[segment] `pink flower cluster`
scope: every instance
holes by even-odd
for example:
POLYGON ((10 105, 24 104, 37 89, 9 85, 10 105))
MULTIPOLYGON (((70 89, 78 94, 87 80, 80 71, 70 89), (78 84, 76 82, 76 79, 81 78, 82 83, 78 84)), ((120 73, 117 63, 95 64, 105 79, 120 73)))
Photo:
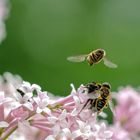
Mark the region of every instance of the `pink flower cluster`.
POLYGON ((2 42, 6 35, 5 26, 4 22, 8 15, 9 11, 9 1, 7 0, 0 0, 0 44, 2 42))
POLYGON ((97 114, 92 112, 90 109, 85 109, 81 110, 83 106, 89 97, 85 91, 83 94, 84 88, 82 85, 76 90, 72 83, 71 85, 72 89, 71 93, 67 97, 51 98, 50 93, 45 92, 41 90, 40 86, 33 84, 32 85, 28 82, 23 81, 19 76, 13 75, 9 73, 5 73, 4 75, 0 77, 0 140, 7 140, 5 139, 12 140, 28 140, 26 139, 35 140, 111 140, 113 135, 112 131, 107 128, 106 123, 102 121, 97 121, 97 114))
POLYGON ((133 88, 129 86, 125 88, 121 88, 119 92, 114 94, 114 98, 116 99, 117 103, 116 107, 115 108, 116 115, 114 117, 114 122, 112 128, 111 126, 111 130, 114 132, 113 139, 114 140, 139 140, 140 138, 140 95, 139 91, 133 89, 133 88))
POLYGON ((9 73, 4 73, 4 75, 0 77, 0 140, 28 140, 26 139, 35 140, 125 140, 140 140, 140 96, 139 91, 135 90, 131 87, 121 88, 118 93, 113 94, 115 101, 116 99, 117 104, 114 109, 115 113, 113 124, 110 125, 103 121, 97 119, 97 114, 89 109, 82 109, 87 100, 91 98, 87 93, 82 84, 76 91, 72 83, 71 85, 72 89, 71 94, 66 97, 57 97, 47 92, 42 91, 40 86, 33 84, 32 85, 28 82, 23 81, 18 75, 13 75, 9 73))

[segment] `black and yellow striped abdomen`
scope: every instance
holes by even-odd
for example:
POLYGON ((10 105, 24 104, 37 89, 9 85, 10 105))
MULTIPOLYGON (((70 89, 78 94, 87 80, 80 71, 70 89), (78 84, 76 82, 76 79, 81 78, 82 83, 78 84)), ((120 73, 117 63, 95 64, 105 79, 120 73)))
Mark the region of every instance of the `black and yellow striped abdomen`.
POLYGON ((101 49, 98 49, 92 52, 87 56, 87 60, 90 65, 96 64, 100 62, 103 58, 105 54, 105 51, 101 49))
POLYGON ((102 108, 106 107, 108 102, 107 103, 107 99, 101 98, 99 98, 95 99, 93 102, 92 100, 91 109, 96 108, 93 110, 97 109, 95 110, 99 113, 104 109, 102 108))

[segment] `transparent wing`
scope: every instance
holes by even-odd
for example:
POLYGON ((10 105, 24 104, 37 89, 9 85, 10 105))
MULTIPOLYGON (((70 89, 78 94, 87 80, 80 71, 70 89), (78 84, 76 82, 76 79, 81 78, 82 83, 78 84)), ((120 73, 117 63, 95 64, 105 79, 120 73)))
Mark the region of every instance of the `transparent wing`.
POLYGON ((80 55, 67 57, 67 60, 73 62, 82 62, 86 59, 87 55, 88 54, 83 54, 85 55, 80 55))
POLYGON ((99 115, 103 118, 107 118, 107 114, 104 112, 100 112, 99 115))
POLYGON ((91 93, 89 93, 87 94, 90 99, 95 99, 99 98, 101 94, 100 91, 95 91, 91 93))
POLYGON ((110 68, 117 68, 117 65, 109 60, 105 57, 103 59, 105 65, 110 68))
POLYGON ((113 102, 111 101, 113 100, 109 100, 109 103, 108 101, 110 109, 112 112, 115 117, 116 115, 113 102))
POLYGON ((89 93, 88 88, 86 86, 82 86, 83 90, 82 88, 83 91, 81 92, 85 94, 90 98, 88 99, 98 99, 96 98, 100 97, 101 93, 100 90, 96 90, 92 92, 89 93))

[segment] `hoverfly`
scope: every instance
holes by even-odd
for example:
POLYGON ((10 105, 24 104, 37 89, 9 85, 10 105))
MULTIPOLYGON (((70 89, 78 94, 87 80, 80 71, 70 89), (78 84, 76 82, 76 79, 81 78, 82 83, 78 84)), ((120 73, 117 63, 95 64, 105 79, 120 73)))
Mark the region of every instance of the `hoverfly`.
MULTIPOLYGON (((89 92, 89 96, 90 95, 88 100, 87 101, 84 105, 82 109, 82 110, 88 105, 89 105, 89 109, 93 110, 94 111, 98 113, 96 114, 98 114, 103 111, 103 109, 109 106, 113 114, 115 115, 112 104, 111 99, 111 93, 110 89, 111 91, 111 87, 108 83, 104 83, 102 84, 96 84, 98 85, 98 89, 97 89, 96 93, 98 93, 98 97, 96 98, 90 98, 91 96, 89 92)), ((91 87, 91 84, 93 83, 88 83, 90 84, 86 84, 90 86, 86 86, 87 88, 91 87)), ((94 93, 93 91, 92 93, 94 93)), ((94 97, 94 94, 93 95, 94 97)))
POLYGON ((117 68, 117 65, 112 62, 108 59, 107 59, 105 50, 101 49, 96 49, 98 50, 95 50, 89 53, 90 54, 85 54, 73 56, 67 57, 67 60, 73 62, 82 62, 86 60, 87 60, 88 64, 91 66, 95 64, 97 64, 103 60, 105 65, 110 68, 117 68))

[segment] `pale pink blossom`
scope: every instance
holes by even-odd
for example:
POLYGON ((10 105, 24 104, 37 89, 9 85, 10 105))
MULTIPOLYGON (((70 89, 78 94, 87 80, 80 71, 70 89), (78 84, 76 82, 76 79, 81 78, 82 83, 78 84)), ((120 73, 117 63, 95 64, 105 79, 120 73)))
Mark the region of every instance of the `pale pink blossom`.
POLYGON ((117 106, 115 108, 116 115, 114 119, 115 124, 116 123, 120 123, 121 127, 122 127, 127 131, 132 134, 136 133, 140 133, 140 125, 137 124, 140 124, 140 96, 138 92, 132 88, 131 87, 127 87, 122 89, 117 93, 116 94, 117 106))
POLYGON ((24 93, 25 92, 21 91, 22 93, 21 93, 18 91, 14 93, 15 97, 15 101, 12 103, 14 108, 16 108, 22 106, 26 107, 27 108, 32 111, 33 109, 32 101, 33 93, 31 92, 24 93))
POLYGON ((78 120, 77 119, 78 126, 79 126, 77 130, 75 130, 72 134, 74 139, 79 137, 83 139, 83 140, 90 139, 92 139, 90 138, 94 139, 94 133, 91 129, 91 126, 86 124, 85 122, 78 120))
POLYGON ((0 128, 8 127, 9 126, 8 122, 5 121, 5 116, 4 112, 5 104, 12 101, 12 98, 8 97, 5 97, 5 96, 4 92, 0 91, 0 128))
POLYGON ((52 124, 54 121, 55 126, 53 127, 53 130, 57 130, 52 133, 53 134, 46 137, 46 140, 50 139, 54 140, 52 139, 62 140, 60 139, 69 140, 85 140, 89 139, 90 140, 103 139, 108 140, 106 139, 111 139, 112 135, 112 132, 106 129, 105 124, 103 124, 99 125, 96 120, 96 116, 91 110, 85 109, 81 111, 81 109, 85 103, 84 98, 86 99, 90 98, 85 96, 88 96, 85 94, 84 96, 83 87, 81 87, 76 91, 73 85, 72 86, 72 90, 71 95, 73 96, 68 96, 67 100, 59 99, 59 104, 64 104, 64 108, 68 111, 63 111, 61 115, 57 116, 57 118, 53 117, 48 117, 52 124), (54 128, 58 128, 56 129, 54 129, 54 128), (65 101, 65 105, 64 103, 65 101))
POLYGON ((67 127, 68 125, 67 121, 66 120, 67 114, 66 110, 63 110, 61 114, 58 116, 54 116, 48 117, 48 121, 53 124, 53 133, 56 135, 58 135, 61 130, 62 129, 67 127))
POLYGON ((40 139, 39 138, 40 131, 36 128, 34 127, 30 127, 27 125, 24 124, 26 123, 18 122, 18 127, 16 131, 11 135, 10 136, 8 139, 9 140, 42 140, 40 139))
POLYGON ((39 113, 44 112, 50 114, 51 112, 49 108, 46 106, 48 105, 50 101, 48 96, 47 93, 48 92, 42 92, 38 91, 38 96, 37 97, 33 97, 33 99, 37 105, 37 107, 36 112, 39 113))
POLYGON ((112 125, 110 129, 113 133, 113 135, 112 139, 115 140, 132 140, 132 139, 129 132, 122 127, 119 123, 116 123, 112 125))
POLYGON ((103 123, 95 125, 96 132, 95 133, 95 137, 98 137, 98 139, 108 139, 106 140, 110 139, 109 140, 112 138, 113 134, 113 132, 108 129, 107 128, 105 124, 106 123, 103 123))
POLYGON ((6 32, 5 29, 6 31, 5 26, 5 22, 4 24, 5 20, 5 18, 6 20, 9 13, 9 7, 10 9, 9 5, 9 1, 7 0, 0 0, 0 44, 3 40, 3 38, 4 40, 6 36, 6 32))
POLYGON ((29 115, 29 112, 22 107, 19 107, 11 111, 11 115, 18 120, 22 120, 26 119, 29 115))
POLYGON ((29 82, 25 81, 24 82, 23 80, 22 85, 23 86, 19 85, 19 89, 26 93, 29 93, 35 91, 40 91, 41 89, 41 87, 39 85, 35 84, 30 84, 29 82))
MULTIPOLYGON (((0 112, 1 110, 0 121, 1 126, 0 131, 0 135, 1 139, 5 139, 9 136, 9 139, 25 139, 42 140, 44 139, 49 140, 53 139, 58 140, 109 140, 112 138, 112 132, 108 129, 104 123, 99 123, 97 119, 97 113, 92 111, 88 108, 83 108, 83 107, 87 100, 91 98, 87 93, 84 86, 82 85, 76 90, 72 84, 72 92, 67 97, 51 98, 47 92, 42 91, 40 86, 23 81, 21 85, 20 81, 17 85, 11 84, 13 88, 11 91, 8 88, 8 92, 13 95, 6 94, 2 91, 0 95, 1 96, 0 103, 0 112), (28 132, 32 133, 30 138, 28 132)), ((7 74, 9 75, 6 81, 1 83, 2 87, 4 87, 5 84, 10 83, 9 77, 13 77, 10 79, 14 79, 13 75, 7 74)), ((1 88, 5 90, 6 92, 5 88, 1 88)))
POLYGON ((0 91, 4 91, 7 97, 12 97, 13 98, 14 96, 15 95, 10 93, 15 93, 17 88, 21 85, 23 80, 22 79, 19 75, 14 75, 8 72, 6 72, 2 75, 0 75, 0 91))

